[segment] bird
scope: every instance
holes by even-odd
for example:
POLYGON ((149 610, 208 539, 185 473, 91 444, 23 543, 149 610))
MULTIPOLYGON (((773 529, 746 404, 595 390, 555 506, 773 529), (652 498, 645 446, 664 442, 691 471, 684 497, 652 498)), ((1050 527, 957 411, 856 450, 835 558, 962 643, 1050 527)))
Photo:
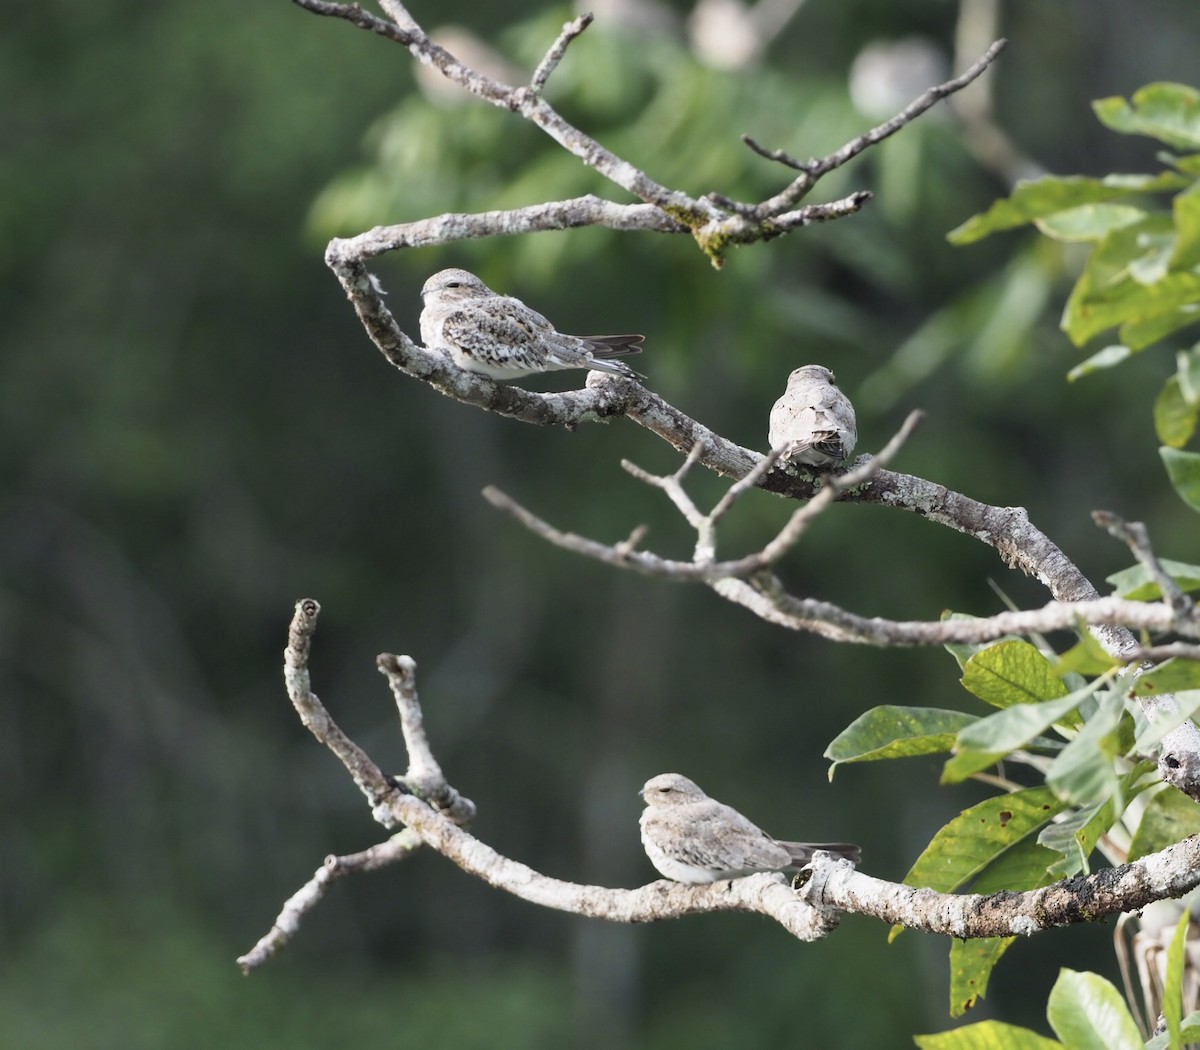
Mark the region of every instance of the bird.
POLYGON ((758 872, 796 870, 807 864, 818 849, 857 863, 861 857, 860 847, 847 843, 807 843, 782 841, 772 838, 733 808, 707 796, 699 786, 682 774, 664 772, 647 781, 640 793, 647 805, 640 818, 641 842, 653 866, 669 880, 696 885, 736 878, 758 872))
POLYGON ((775 403, 770 413, 769 438, 772 449, 782 449, 779 459, 784 463, 796 463, 821 467, 841 464, 851 455, 857 440, 855 412, 849 398, 837 387, 833 373, 822 365, 809 364, 791 371, 785 392, 775 403))
POLYGON ((420 333, 427 348, 446 353, 459 368, 495 379, 513 379, 552 370, 586 368, 630 378, 645 378, 623 363, 609 358, 641 351, 642 335, 576 336, 558 332, 545 317, 516 298, 497 294, 475 275, 463 269, 452 268, 439 271, 428 278, 420 292, 424 305, 420 318, 420 333))

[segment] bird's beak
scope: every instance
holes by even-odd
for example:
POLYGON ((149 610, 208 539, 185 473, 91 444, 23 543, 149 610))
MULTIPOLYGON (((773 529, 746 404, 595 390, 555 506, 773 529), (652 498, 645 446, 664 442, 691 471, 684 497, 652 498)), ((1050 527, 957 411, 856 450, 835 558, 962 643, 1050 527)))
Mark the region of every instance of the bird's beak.
POLYGON ((644 802, 644 791, 640 789, 639 789, 637 793, 638 797, 642 799, 644 802))

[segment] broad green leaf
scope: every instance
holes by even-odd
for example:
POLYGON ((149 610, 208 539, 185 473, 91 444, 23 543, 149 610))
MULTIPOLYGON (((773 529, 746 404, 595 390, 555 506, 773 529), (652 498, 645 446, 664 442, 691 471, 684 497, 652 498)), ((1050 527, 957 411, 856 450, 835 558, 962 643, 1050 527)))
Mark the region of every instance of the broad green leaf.
POLYGON ((1200 833, 1200 806, 1176 788, 1168 786, 1150 798, 1131 843, 1128 860, 1132 861, 1159 851, 1191 835, 1200 833))
POLYGON ((948 1032, 914 1036, 914 1041, 920 1050, 1066 1050, 1061 1042, 1044 1037, 1029 1029, 997 1021, 990 1020, 957 1028, 948 1032))
POLYGON ((1147 215, 1142 209, 1130 205, 1106 203, 1091 203, 1072 208, 1035 220, 1038 229, 1049 237, 1061 241, 1097 241, 1111 231, 1140 221, 1147 215))
POLYGON ((1185 911, 1177 925, 1168 953, 1168 960, 1163 993, 1163 1014, 1172 1046, 1182 1046, 1180 1038, 1180 1029, 1183 1011, 1182 988, 1184 969, 1185 944, 1190 923, 1190 915, 1185 911))
MULTIPOLYGON (((1142 601, 1158 600, 1161 596, 1161 589, 1150 577, 1146 569, 1141 564, 1137 564, 1107 577, 1107 582, 1113 586, 1115 594, 1121 597, 1142 601)), ((1185 592, 1200 590, 1200 566, 1166 559, 1159 559, 1161 567, 1185 592)))
POLYGON ((1200 711, 1200 690, 1186 690, 1175 693, 1175 711, 1166 710, 1165 706, 1156 708, 1130 749, 1134 753, 1147 753, 1154 749, 1165 736, 1200 711))
POLYGON ((1155 290, 1162 293, 1152 308, 1123 322, 1118 331, 1119 337, 1133 349, 1139 350, 1151 345, 1178 330, 1200 321, 1200 308, 1197 304, 1200 297, 1195 290, 1196 283, 1190 274, 1168 276, 1155 290))
POLYGON ((985 997, 991 973, 1008 947, 1018 939, 1014 936, 1006 937, 975 938, 964 940, 952 940, 949 953, 950 971, 950 1017, 958 1018, 974 1007, 979 999, 985 997))
POLYGON ((1129 271, 1134 280, 1143 285, 1151 285, 1163 280, 1169 271, 1170 263, 1177 244, 1177 234, 1172 230, 1159 233, 1144 233, 1139 239, 1139 247, 1143 250, 1130 264, 1129 271))
POLYGON ((1172 375, 1166 381, 1155 402, 1154 409, 1154 419, 1156 434, 1161 443, 1177 449, 1183 447, 1191 438, 1200 419, 1200 403, 1189 403, 1183 393, 1178 375, 1172 375))
MULTIPOLYGON (((1037 739, 1056 722, 1072 727, 1082 724, 1082 719, 1074 712, 1077 707, 1092 696, 1106 679, 1101 677, 1056 700, 1016 703, 963 729, 956 739, 954 756, 944 764, 941 783, 956 783, 989 766, 1008 753, 1023 746, 1050 746, 1054 741, 1037 739)), ((1025 642, 1027 652, 1015 648, 1007 655, 1024 661, 1032 651, 1048 667, 1052 666, 1039 651, 1025 642)), ((1037 688, 1052 688, 1049 680, 1039 681, 1026 677, 1025 682, 1035 684, 1037 688)), ((1025 665, 1041 671, 1043 666, 1035 662, 1025 665)), ((1054 682, 1060 691, 1066 688, 1056 676, 1054 682)), ((1004 658, 1002 654, 991 666, 998 667, 1004 658)))
POLYGON ((1195 510, 1200 511, 1200 454, 1173 449, 1165 446, 1160 448, 1160 455, 1164 462, 1170 481, 1181 498, 1195 510))
POLYGON ((988 211, 972 217, 948 234, 947 238, 952 244, 961 245, 972 243, 991 233, 1012 228, 1087 205, 1101 203, 1158 191, 1184 189, 1190 185, 1190 180, 1174 172, 1163 172, 1157 175, 1111 175, 1098 179, 1081 176, 1048 176, 1035 180, 1018 182, 1011 195, 992 204, 988 211))
POLYGON ((1042 845, 1031 835, 1003 852, 988 865, 970 885, 970 893, 988 894, 1004 890, 1025 890, 1038 888, 1056 880, 1048 872, 1049 867, 1060 857, 1057 852, 1042 845))
POLYGON ((1126 346, 1118 344, 1108 346, 1095 353, 1067 372, 1067 379, 1071 382, 1097 371, 1115 366, 1128 358, 1132 355, 1132 350, 1126 346))
MULTIPOLYGON (((986 994, 991 972, 1009 946, 1018 938, 1013 937, 952 940, 950 951, 950 1016, 960 1016, 986 994)), ((984 870, 971 886, 971 893, 987 894, 1003 890, 1029 890, 1047 885, 1056 879, 1046 869, 1058 855, 1028 838, 1004 852, 984 870)))
POLYGON ((978 875, 1005 852, 1037 831, 1065 807, 1047 786, 1027 789, 989 799, 965 810, 940 829, 916 861, 904 879, 905 884, 932 888, 941 892, 953 892, 978 875))
POLYGON ((1079 641, 1070 649, 1059 656, 1055 665, 1057 673, 1061 675, 1068 671, 1084 675, 1099 675, 1119 665, 1118 661, 1110 655, 1089 631, 1084 630, 1079 641))
POLYGON ((1053 1030, 1071 1050, 1142 1050, 1143 1044, 1138 1028, 1121 995, 1111 983, 1095 973, 1075 971, 1063 968, 1048 1000, 1047 1016, 1053 1030))
POLYGON ((1087 683, 1082 689, 1057 700, 1016 704, 976 722, 959 733, 955 743, 956 754, 944 765, 941 783, 956 783, 994 763, 997 759, 1018 748, 1025 746, 1056 723, 1061 721, 1096 691, 1095 683, 1087 683))
POLYGON ((1177 658, 1172 658, 1138 677, 1132 692, 1134 696, 1143 696, 1158 695, 1200 689, 1200 661, 1177 658))
POLYGON ((1113 803, 1111 799, 1083 807, 1064 820, 1047 825, 1038 836, 1038 844, 1059 854, 1060 858, 1051 865, 1051 870, 1059 879, 1089 870, 1088 859, 1097 841, 1115 823, 1113 803))
POLYGON ((1051 661, 1034 646, 1023 640, 1015 639, 997 643, 979 652, 968 661, 961 680, 964 687, 977 697, 998 708, 1007 708, 1017 704, 1025 704, 1057 699, 1064 696, 1067 690, 1058 676, 1051 661))
POLYGON ((1040 833, 1037 840, 1040 845, 1061 854, 1060 858, 1048 866, 1048 875, 1051 880, 1089 871, 1088 860, 1097 843, 1122 814, 1129 801, 1151 786, 1152 782, 1142 779, 1155 768, 1154 763, 1146 762, 1139 764, 1120 781, 1120 798, 1112 798, 1083 807, 1063 820, 1047 825, 1040 833))
POLYGON ((1144 135, 1158 139, 1173 148, 1189 151, 1200 150, 1200 92, 1187 85, 1159 81, 1139 89, 1128 102, 1117 96, 1094 101, 1093 108, 1099 120, 1113 130, 1122 133, 1144 135))
POLYGON ((1173 204, 1173 213, 1177 236, 1175 251, 1170 264, 1172 269, 1181 270, 1191 268, 1200 263, 1200 182, 1175 197, 1173 204))
POLYGON ((869 710, 855 720, 833 740, 824 752, 825 757, 833 760, 828 773, 831 780, 837 766, 844 763, 900 758, 951 750, 957 733, 977 720, 976 716, 948 710, 884 705, 869 710))
POLYGON ((1115 757, 1124 753, 1132 745, 1134 736, 1133 723, 1125 711, 1123 698, 1117 690, 1097 693, 1098 707, 1079 732, 1055 758, 1046 775, 1046 781, 1060 797, 1081 805, 1104 800, 1117 791, 1118 777, 1112 761, 1115 757))
POLYGON ((1172 272, 1154 278, 1162 266, 1164 238, 1173 236, 1171 216, 1154 213, 1141 222, 1112 231, 1092 251, 1066 303, 1060 327, 1079 346, 1105 330, 1120 326, 1121 342, 1137 351, 1150 343, 1157 333, 1200 319, 1193 308, 1200 298, 1200 273, 1172 272), (1146 280, 1137 280, 1139 272, 1146 280))

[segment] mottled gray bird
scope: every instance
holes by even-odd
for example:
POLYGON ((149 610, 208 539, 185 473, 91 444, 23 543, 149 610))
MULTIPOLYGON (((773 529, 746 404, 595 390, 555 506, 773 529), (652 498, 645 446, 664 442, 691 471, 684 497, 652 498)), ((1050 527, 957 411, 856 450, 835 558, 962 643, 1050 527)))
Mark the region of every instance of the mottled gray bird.
POLYGON ((779 460, 817 466, 839 465, 850 457, 857 439, 855 412, 850 401, 837 387, 832 371, 820 365, 806 365, 796 369, 790 374, 785 392, 774 405, 770 414, 769 437, 772 449, 783 449, 779 460))
POLYGON ((633 378, 644 378, 621 362, 607 359, 641 351, 642 335, 597 336, 574 336, 558 332, 546 318, 515 298, 497 294, 472 273, 461 269, 445 269, 429 277, 421 291, 424 307, 420 317, 421 335, 426 347, 446 353, 460 368, 496 379, 511 379, 548 371, 573 368, 587 368, 633 378))
POLYGON ((693 781, 679 774, 667 773, 655 776, 644 785, 641 794, 647 804, 640 819, 642 844, 651 862, 661 874, 674 881, 691 884, 703 884, 764 871, 779 871, 802 868, 819 849, 858 863, 862 852, 858 846, 846 843, 805 843, 774 840, 735 809, 708 797, 693 781))

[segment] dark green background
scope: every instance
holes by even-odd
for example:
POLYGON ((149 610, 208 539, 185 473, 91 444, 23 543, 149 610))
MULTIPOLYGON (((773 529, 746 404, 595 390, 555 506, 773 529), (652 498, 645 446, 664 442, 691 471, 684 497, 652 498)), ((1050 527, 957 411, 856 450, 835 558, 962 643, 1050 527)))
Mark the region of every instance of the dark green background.
MULTIPOLYGON (((797 944, 765 919, 730 914, 630 929, 537 909, 481 885, 433 854, 336 887, 284 956, 247 979, 233 965, 327 853, 356 851, 383 837, 342 769, 300 726, 281 687, 281 653, 294 600, 311 595, 325 608, 312 659, 315 687, 345 729, 390 769, 406 764, 391 699, 373 661, 385 649, 415 657, 431 740, 450 780, 481 805, 475 832, 500 851, 559 878, 634 887, 654 875, 637 843, 638 786, 659 771, 681 770, 779 836, 859 840, 869 873, 898 880, 935 830, 983 789, 937 789, 938 759, 844 768, 830 786, 821 751, 852 718, 880 702, 972 708, 946 653, 845 648, 763 624, 705 590, 627 576, 547 547, 487 506, 478 491, 493 482, 559 525, 612 542, 646 521, 654 550, 687 557, 691 539, 662 496, 623 474, 621 457, 667 472, 679 461, 667 446, 630 423, 545 432, 452 403, 387 369, 320 258, 327 236, 440 213, 531 203, 590 190, 625 199, 510 114, 480 104, 433 108, 414 89, 411 59, 397 46, 286 3, 57 3, 11 10, 0 46, 0 425, 0 789, 6 818, 0 892, 0 1044, 14 1047, 413 1046, 906 1046, 911 1033, 946 1028, 946 942, 851 918, 825 944, 797 944)), ((861 216, 734 253, 718 274, 685 238, 586 230, 409 254, 377 265, 399 321, 415 334, 420 282, 437 267, 459 263, 538 306, 567 331, 644 330, 651 387, 730 439, 763 449, 768 409, 796 364, 827 363, 859 406, 860 448, 878 449, 912 406, 930 416, 897 465, 995 504, 1021 504, 1097 583, 1129 558, 1088 521, 1095 506, 1147 521, 1163 555, 1195 561, 1195 519, 1169 490, 1159 466, 1149 404, 1173 363, 1164 348, 1078 385, 1063 378, 1079 355, 1055 329, 1073 261, 1026 231, 956 250, 943 235, 1008 188, 973 159, 944 107, 820 187, 819 200, 865 186, 879 195, 861 216)), ((952 3, 809 0, 756 70, 720 75, 693 65, 680 42, 596 26, 570 50, 550 93, 563 112, 656 178, 689 191, 764 197, 787 176, 739 145, 742 131, 804 157, 830 151, 871 124, 845 98, 846 71, 867 40, 922 33, 948 53, 959 8, 952 3)), ((999 122, 1030 161, 1056 172, 1150 169, 1155 146, 1104 132, 1087 103, 1161 78, 1197 83, 1200 10, 1192 3, 1016 1, 1003 11, 1010 47, 990 76, 999 122)), ((1024 605, 1046 598, 980 545, 902 513, 849 506, 831 509, 782 568, 793 589, 869 614, 914 618, 1000 609, 989 578, 1024 605)), ((1039 1026, 1058 965, 1115 974, 1106 928, 1061 931, 1013 948, 976 1013, 1039 1026)), ((570 12, 509 3, 458 6, 456 16, 529 70, 570 12)), ((790 507, 755 493, 727 520, 723 554, 761 546, 790 507)), ((434 3, 412 4, 428 27, 446 20, 434 3)), ((722 486, 698 475, 692 491, 712 501, 722 486)), ((536 384, 561 390, 583 379, 571 373, 536 384)))

